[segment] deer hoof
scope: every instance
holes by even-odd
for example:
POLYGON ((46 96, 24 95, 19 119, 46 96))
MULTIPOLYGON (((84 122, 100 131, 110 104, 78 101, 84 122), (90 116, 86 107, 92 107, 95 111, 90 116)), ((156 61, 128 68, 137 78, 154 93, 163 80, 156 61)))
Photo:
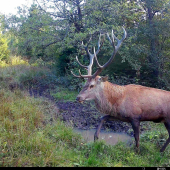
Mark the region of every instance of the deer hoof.
POLYGON ((94 142, 98 140, 98 137, 95 133, 94 138, 94 142))
POLYGON ((140 148, 138 147, 136 147, 135 150, 138 155, 140 152, 140 148))

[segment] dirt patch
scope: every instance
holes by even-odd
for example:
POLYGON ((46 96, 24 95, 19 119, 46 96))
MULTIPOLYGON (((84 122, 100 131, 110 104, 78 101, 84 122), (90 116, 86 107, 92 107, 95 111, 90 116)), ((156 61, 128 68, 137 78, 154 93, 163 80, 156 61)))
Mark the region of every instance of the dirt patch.
MULTIPOLYGON (((94 103, 92 102, 81 104, 77 102, 63 102, 60 101, 56 102, 57 105, 61 114, 62 114, 63 120, 64 121, 67 123, 72 125, 77 128, 82 129, 90 129, 97 128, 99 122, 101 117, 102 117, 102 114, 99 113, 95 107, 94 103)), ((130 130, 132 129, 131 124, 125 122, 119 121, 107 121, 103 124, 102 129, 105 130, 117 132, 124 132, 130 134, 128 135, 133 135, 133 132, 130 130)))

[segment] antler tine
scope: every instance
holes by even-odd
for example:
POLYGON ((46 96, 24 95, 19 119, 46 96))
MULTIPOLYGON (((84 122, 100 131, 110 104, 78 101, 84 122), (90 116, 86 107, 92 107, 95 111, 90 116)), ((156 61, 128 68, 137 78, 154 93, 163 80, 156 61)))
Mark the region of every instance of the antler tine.
MULTIPOLYGON (((114 36, 111 41, 109 34, 107 32, 106 34, 112 46, 114 46, 114 36)), ((113 31, 113 30, 112 29, 112 31, 113 31)))
POLYGON ((122 27, 123 31, 124 31, 124 35, 122 39, 122 41, 126 38, 127 34, 127 33, 124 27, 122 27))
POLYGON ((79 69, 79 76, 74 74, 71 70, 71 72, 74 77, 81 78, 91 78, 93 76, 89 75, 82 75, 79 69))
POLYGON ((87 69, 88 69, 88 66, 86 66, 80 63, 77 56, 76 55, 76 59, 79 65, 84 68, 87 69))
MULTIPOLYGON (((103 45, 105 37, 105 34, 101 34, 101 32, 99 37, 98 44, 98 50, 96 52, 96 56, 98 54, 100 50, 103 45), (104 35, 104 37, 101 44, 100 45, 101 40, 101 36, 104 35)), ((92 38, 92 36, 91 36, 87 44, 87 46, 84 45, 83 40, 82 43, 83 47, 85 48, 86 52, 89 56, 93 58, 94 56, 94 54, 91 54, 88 48, 88 46, 92 38)))
POLYGON ((93 78, 100 74, 102 70, 108 66, 113 60, 113 59, 115 56, 122 43, 125 38, 126 38, 127 34, 124 28, 125 27, 122 27, 124 32, 124 35, 122 39, 120 41, 114 34, 112 29, 112 39, 110 39, 109 35, 107 32, 107 36, 111 44, 114 48, 114 51, 112 55, 108 61, 102 66, 99 64, 95 51, 95 47, 94 50, 94 54, 96 62, 98 66, 98 70, 92 75, 93 78), (117 46, 115 46, 114 41, 115 38, 117 41, 117 46))
POLYGON ((82 76, 80 69, 79 68, 79 74, 81 78, 82 76))
POLYGON ((102 67, 99 63, 97 57, 95 49, 95 46, 94 49, 94 55, 98 68, 102 68, 102 67))
MULTIPOLYGON (((89 54, 90 62, 88 66, 83 66, 82 64, 82 67, 86 68, 88 71, 88 75, 86 76, 91 76, 92 72, 92 67, 95 55, 95 54, 90 53, 89 49, 88 48, 90 42, 92 38, 92 36, 91 36, 87 44, 87 45, 86 47, 82 41, 83 48, 84 47, 87 54, 88 56, 89 54)), ((100 44, 101 40, 102 33, 101 35, 101 32, 99 37, 98 44, 98 49, 96 53, 97 54, 98 54, 100 50, 103 45, 104 40, 103 38, 102 44, 100 44)), ((80 62, 79 64, 81 64, 80 62)))
POLYGON ((112 29, 112 38, 113 40, 112 41, 114 42, 114 38, 118 41, 120 40, 114 35, 114 31, 112 29))
POLYGON ((107 36, 111 44, 115 49, 119 48, 124 39, 126 38, 127 34, 123 26, 122 28, 124 32, 124 35, 122 39, 120 40, 114 35, 114 31, 112 29, 112 39, 110 39, 110 37, 108 33, 107 32, 107 36), (116 39, 118 43, 117 42, 117 46, 114 45, 114 39, 116 39))
POLYGON ((101 34, 101 32, 99 37, 98 44, 98 48, 96 52, 96 56, 98 54, 100 50, 103 45, 105 38, 105 34, 101 34), (100 45, 101 40, 101 36, 104 35, 104 37, 101 44, 100 45))
POLYGON ((124 32, 124 35, 122 39, 120 41, 114 34, 112 29, 112 41, 108 35, 109 39, 109 40, 114 48, 114 51, 112 55, 108 61, 108 62, 103 65, 102 67, 105 68, 111 63, 117 52, 125 38, 126 38, 127 34, 126 29, 125 31, 124 27, 122 27, 124 32), (114 45, 114 37, 117 41, 117 46, 114 45))
MULTIPOLYGON (((92 38, 92 35, 91 35, 89 40, 87 44, 87 48, 92 38)), ((84 48, 86 47, 83 42, 82 40, 82 44, 84 48)))
POLYGON ((112 29, 112 40, 110 37, 108 33, 107 32, 107 36, 111 44, 114 48, 114 51, 112 55, 108 61, 102 66, 99 64, 97 57, 97 53, 98 54, 100 50, 103 45, 103 44, 105 37, 105 35, 102 42, 100 45, 101 40, 101 36, 104 35, 100 33, 99 39, 98 42, 98 48, 96 52, 95 47, 94 48, 94 54, 91 54, 89 51, 88 46, 92 38, 92 36, 91 36, 89 41, 88 42, 86 47, 82 41, 82 44, 86 51, 89 56, 90 60, 90 64, 87 66, 84 65, 80 63, 77 56, 76 55, 76 59, 79 65, 88 70, 88 75, 82 75, 79 69, 79 76, 74 74, 71 70, 72 75, 79 78, 93 78, 100 74, 100 72, 110 64, 113 60, 113 59, 115 56, 123 41, 126 37, 127 35, 126 31, 123 26, 124 35, 120 41, 114 34, 112 29), (94 57, 98 66, 98 68, 96 72, 92 75, 91 76, 92 71, 92 67, 94 59, 94 57), (117 41, 117 46, 115 46, 114 41, 115 38, 117 41))
POLYGON ((75 75, 71 70, 71 74, 75 77, 80 78, 82 77, 80 76, 75 75))
POLYGON ((82 75, 79 69, 79 76, 74 74, 71 70, 71 72, 73 75, 74 76, 80 78, 90 78, 91 76, 92 69, 91 68, 93 64, 94 55, 89 52, 88 47, 89 44, 92 38, 92 36, 91 36, 87 44, 87 46, 85 46, 82 40, 82 45, 85 49, 86 53, 89 55, 90 59, 90 64, 87 66, 84 65, 80 63, 77 56, 76 55, 76 59, 79 65, 87 70, 88 70, 88 75, 82 75))
POLYGON ((126 38, 127 34, 123 26, 122 28, 124 32, 124 35, 120 41, 114 34, 112 29, 112 39, 116 38, 114 39, 116 39, 118 43, 117 42, 117 46, 115 46, 116 53, 124 39, 126 38))
POLYGON ((93 56, 89 51, 88 47, 90 42, 92 38, 92 34, 87 44, 87 46, 85 46, 82 40, 82 45, 85 49, 86 53, 91 57, 93 56))

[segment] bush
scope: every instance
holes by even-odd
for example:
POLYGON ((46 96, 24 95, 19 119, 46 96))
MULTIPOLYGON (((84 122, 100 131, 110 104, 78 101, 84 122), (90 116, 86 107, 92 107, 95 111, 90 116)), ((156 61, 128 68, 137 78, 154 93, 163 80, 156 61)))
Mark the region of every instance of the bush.
POLYGON ((24 86, 30 88, 30 87, 33 88, 50 88, 48 87, 52 88, 56 85, 57 81, 56 82, 57 77, 53 74, 52 74, 50 70, 46 68, 43 68, 35 67, 32 66, 30 67, 20 75, 19 80, 20 83, 24 86))
POLYGON ((76 78, 72 76, 63 76, 56 79, 58 85, 62 85, 63 87, 67 88, 72 91, 76 91, 74 90, 79 91, 80 91, 83 85, 84 80, 82 79, 76 78))
POLYGON ((21 65, 13 65, 6 67, 0 68, 0 79, 2 80, 0 86, 4 88, 8 88, 8 89, 12 90, 17 88, 38 91, 36 92, 41 93, 44 91, 49 88, 55 88, 55 87, 57 84, 57 78, 49 69, 45 67, 41 67, 41 68, 36 66, 32 66, 24 64, 19 64, 21 65))

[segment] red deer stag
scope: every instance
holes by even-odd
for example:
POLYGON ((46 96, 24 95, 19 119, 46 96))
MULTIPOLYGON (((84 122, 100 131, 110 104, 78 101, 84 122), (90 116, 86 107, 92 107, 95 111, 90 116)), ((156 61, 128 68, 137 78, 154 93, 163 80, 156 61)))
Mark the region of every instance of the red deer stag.
POLYGON ((101 33, 98 42, 98 47, 97 51, 94 50, 94 54, 91 54, 88 49, 88 45, 84 46, 86 51, 90 58, 90 63, 88 66, 82 65, 76 56, 76 59, 80 66, 88 70, 88 75, 82 75, 79 69, 79 75, 75 75, 72 71, 72 73, 75 77, 88 79, 83 88, 78 95, 76 99, 77 101, 81 102, 89 100, 94 100, 97 108, 101 113, 105 114, 101 119, 101 120, 94 135, 94 140, 98 139, 98 138, 103 122, 110 119, 116 119, 127 122, 130 122, 134 131, 134 136, 136 143, 136 147, 139 148, 139 131, 140 121, 152 121, 156 123, 163 122, 169 134, 169 137, 164 145, 159 152, 163 152, 169 143, 170 141, 170 92, 154 88, 145 87, 145 86, 131 84, 122 86, 120 85, 113 84, 107 81, 107 77, 103 77, 99 76, 102 70, 106 68, 113 60, 116 54, 127 34, 123 27, 124 34, 123 38, 120 40, 115 36, 112 29, 112 34, 111 39, 108 33, 106 34, 110 42, 114 49, 114 51, 110 58, 103 66, 99 64, 97 56, 104 42, 104 38, 100 45, 101 37, 101 33), (94 58, 98 67, 96 72, 92 76, 92 67, 94 58), (115 47, 115 43, 114 39, 117 41, 117 45, 115 47))

